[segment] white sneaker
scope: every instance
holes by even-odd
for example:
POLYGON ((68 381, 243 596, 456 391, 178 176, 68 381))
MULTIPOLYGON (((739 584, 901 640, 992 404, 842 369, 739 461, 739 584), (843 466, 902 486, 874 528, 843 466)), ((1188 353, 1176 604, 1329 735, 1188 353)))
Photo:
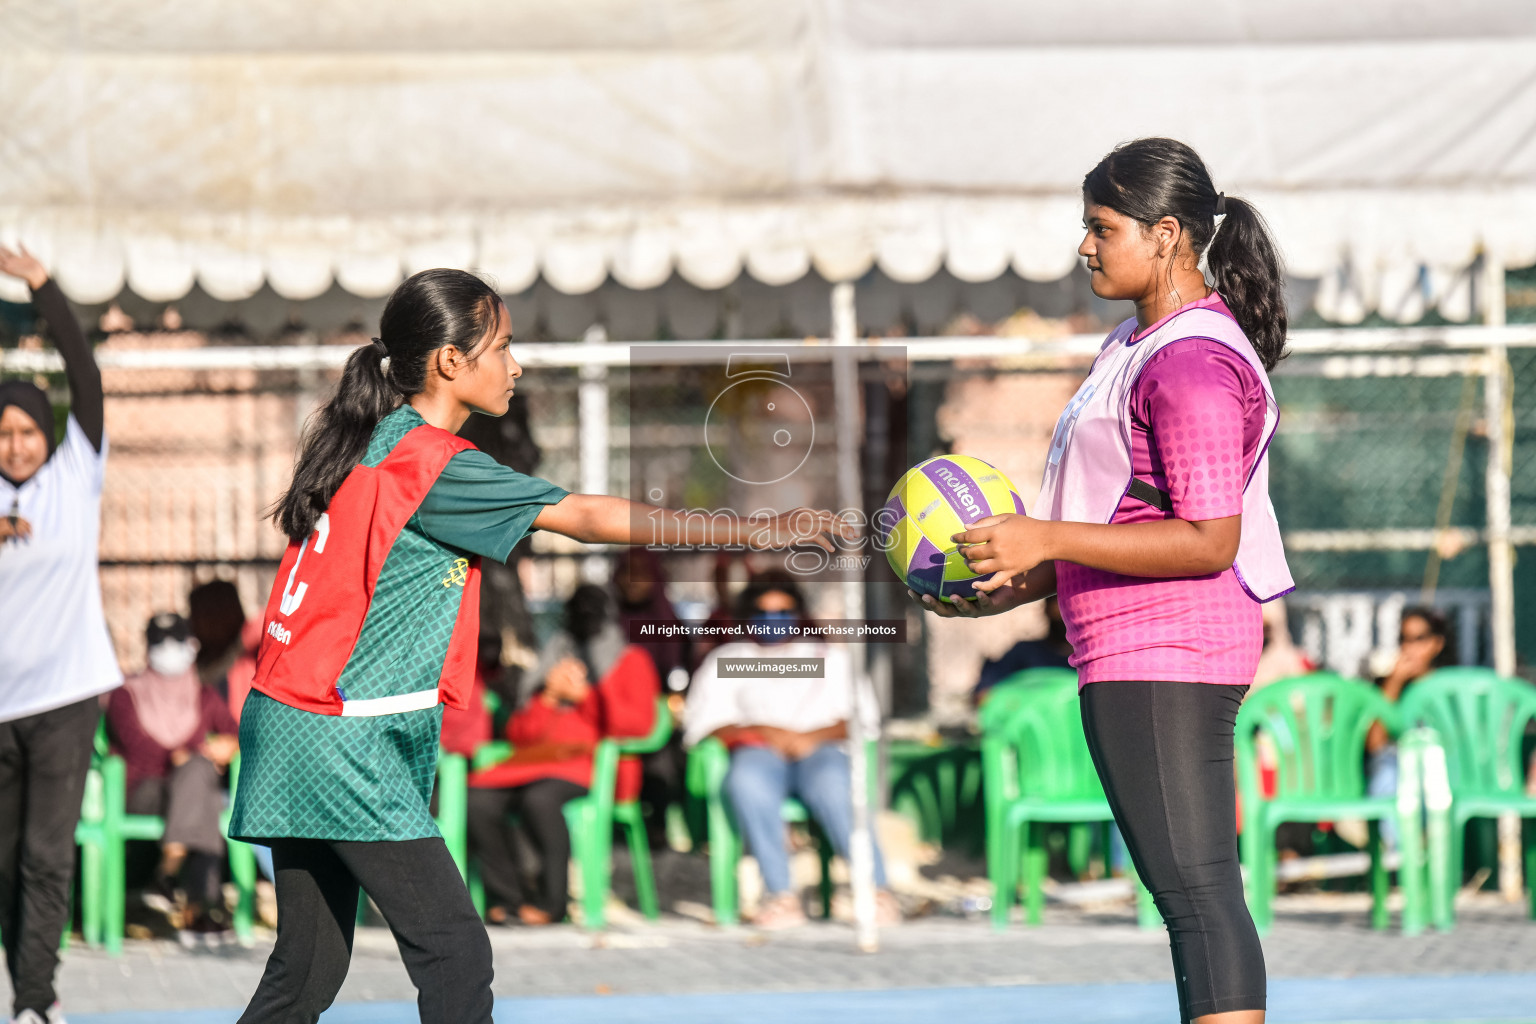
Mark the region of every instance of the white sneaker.
POLYGON ((20 1014, 11 1019, 11 1024, 67 1024, 59 1002, 55 1002, 48 1009, 45 1017, 30 1009, 25 1010, 20 1014))

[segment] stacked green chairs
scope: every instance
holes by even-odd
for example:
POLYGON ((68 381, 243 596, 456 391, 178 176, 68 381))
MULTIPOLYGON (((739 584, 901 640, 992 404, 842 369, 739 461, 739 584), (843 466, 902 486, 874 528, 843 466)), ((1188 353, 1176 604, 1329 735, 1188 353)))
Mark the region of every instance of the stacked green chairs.
MULTIPOLYGON (((1039 925, 1043 914, 1047 856, 1046 831, 1050 824, 1084 825, 1098 823, 1106 839, 1113 816, 1094 767, 1083 732, 1076 673, 1045 670, 1055 673, 1033 684, 1000 686, 981 709, 982 755, 986 809, 988 874, 993 886, 992 923, 998 930, 1006 927, 1014 900, 1022 882, 1027 923, 1039 925)), ((1138 918, 1143 927, 1155 927, 1161 921, 1150 895, 1138 879, 1132 879, 1137 894, 1138 918)))
POLYGON ((914 741, 893 741, 888 744, 886 753, 891 781, 889 801, 891 809, 912 820, 922 841, 947 847, 959 842, 979 854, 984 830, 981 811, 981 779, 979 748, 973 743, 929 743, 914 741))
MULTIPOLYGON (((646 737, 602 740, 594 751, 593 781, 587 795, 567 802, 563 809, 582 883, 583 926, 597 931, 606 927, 606 904, 612 881, 612 836, 615 823, 623 827, 631 856, 639 908, 650 921, 659 918, 659 904, 642 810, 637 800, 618 801, 615 796, 619 759, 653 752, 663 747, 671 736, 674 721, 664 698, 657 698, 653 729, 646 737)), ((470 771, 490 767, 513 754, 512 744, 495 740, 477 749, 472 763, 461 755, 443 754, 439 760, 437 786, 438 810, 436 820, 450 851, 470 889, 477 910, 485 912, 484 889, 468 856, 467 825, 467 778, 470 771)))
MULTIPOLYGON (((686 786, 691 796, 706 807, 712 900, 716 923, 722 926, 735 926, 740 920, 737 866, 744 851, 744 841, 724 792, 725 779, 730 767, 730 753, 721 740, 710 737, 689 750, 685 774, 686 786)), ((830 868, 833 854, 831 843, 799 800, 791 797, 781 806, 781 816, 786 823, 805 823, 816 843, 821 864, 820 894, 823 917, 830 917, 833 891, 830 868)), ((865 742, 866 776, 870 813, 879 807, 878 766, 878 742, 869 739, 865 742)))
MULTIPOLYGON (((81 892, 82 931, 88 946, 104 945, 110 956, 122 952, 126 911, 125 845, 128 840, 158 841, 163 837, 165 824, 162 817, 126 813, 126 764, 120 756, 109 754, 103 725, 99 727, 75 841, 82 849, 81 892)), ((237 841, 227 841, 230 870, 238 893, 233 922, 238 940, 248 944, 254 937, 256 862, 251 846, 237 841)), ((240 760, 238 753, 229 766, 231 806, 238 782, 240 760)), ((227 807, 221 815, 220 828, 227 835, 230 812, 227 807)))
MULTIPOLYGON (((1432 887, 1433 913, 1440 927, 1448 927, 1454 916, 1454 899, 1462 877, 1463 836, 1469 820, 1512 813, 1524 819, 1536 818, 1536 797, 1526 794, 1522 743, 1536 712, 1536 688, 1523 681, 1502 677, 1488 669, 1462 667, 1439 669, 1407 687, 1398 709, 1404 724, 1424 724, 1436 730, 1444 747, 1450 794, 1450 825, 1446 845, 1447 865, 1442 882, 1432 887)), ((1536 844, 1524 844, 1525 876, 1531 892, 1531 916, 1536 919, 1536 844)), ((1437 848, 1431 843, 1431 859, 1437 848)))
MULTIPOLYGON (((1364 768, 1366 736, 1373 722, 1380 721, 1393 736, 1399 732, 1397 708, 1372 685, 1326 672, 1280 680, 1250 693, 1238 713, 1235 740, 1238 781, 1244 819, 1240 846, 1250 910, 1261 935, 1272 927, 1277 875, 1276 830, 1281 823, 1362 819, 1368 823, 1373 928, 1388 927, 1387 897, 1389 882, 1380 830, 1381 820, 1397 820, 1404 839, 1418 834, 1418 802, 1401 803, 1396 795, 1367 796, 1364 768), (1277 755, 1276 794, 1272 799, 1262 797, 1255 740, 1261 732, 1272 743, 1277 755)), ((1405 900, 1404 924, 1411 925, 1424 919, 1424 894, 1420 874, 1415 869, 1399 872, 1405 900)))
MULTIPOLYGON (((914 822, 921 840, 948 846, 959 841, 975 855, 984 849, 986 825, 979 743, 930 744, 894 741, 887 745, 886 755, 891 768, 889 806, 914 822)), ((1023 688, 1077 679, 1074 669, 1042 666, 1013 673, 985 692, 983 700, 1011 701, 1011 695, 1023 688)), ((1085 870, 1092 838, 1087 828, 1074 826, 1070 833, 1069 852, 1075 872, 1085 870)))

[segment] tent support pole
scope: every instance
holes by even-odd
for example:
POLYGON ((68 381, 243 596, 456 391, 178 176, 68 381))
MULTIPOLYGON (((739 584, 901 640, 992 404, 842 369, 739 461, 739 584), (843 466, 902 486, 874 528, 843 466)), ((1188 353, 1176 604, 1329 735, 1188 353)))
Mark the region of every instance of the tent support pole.
MULTIPOLYGON (((1488 348, 1485 393, 1485 411, 1489 442, 1486 482, 1488 551, 1494 669, 1502 675, 1513 676, 1516 668, 1513 557, 1510 529, 1513 431, 1513 382, 1505 347, 1497 345, 1488 348)), ((1507 813, 1498 820, 1498 872, 1500 893, 1511 902, 1521 899, 1522 881, 1520 818, 1507 813)), ((1483 320, 1489 326, 1504 326, 1506 318, 1504 268, 1501 260, 1486 251, 1482 258, 1483 320)))
MULTIPOLYGON (((595 361, 579 367, 578 400, 579 471, 582 491, 589 494, 609 494, 609 402, 610 396, 607 365, 595 361)), ((608 579, 610 568, 605 556, 590 553, 583 561, 581 569, 584 582, 603 583, 608 579)), ((608 337, 605 327, 599 323, 588 328, 583 338, 583 345, 598 346, 606 344, 608 337)))
MULTIPOLYGON (((863 706, 868 696, 863 682, 866 666, 866 644, 853 642, 849 647, 852 701, 847 733, 850 752, 852 823, 849 848, 849 863, 857 949, 870 954, 878 950, 875 901, 874 858, 869 797, 868 761, 865 755, 866 734, 863 725, 863 706)), ((858 356, 853 346, 857 336, 854 285, 850 282, 835 283, 831 293, 833 341, 839 348, 834 357, 833 368, 837 434, 838 500, 841 510, 861 510, 860 442, 858 356)), ((844 618, 860 620, 865 614, 863 574, 842 568, 841 588, 844 618)))

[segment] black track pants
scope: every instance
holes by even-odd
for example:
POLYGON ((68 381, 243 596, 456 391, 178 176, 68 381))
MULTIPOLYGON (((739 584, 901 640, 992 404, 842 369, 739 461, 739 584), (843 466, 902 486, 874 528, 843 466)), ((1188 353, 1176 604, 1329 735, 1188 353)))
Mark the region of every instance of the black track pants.
POLYGON ((365 842, 289 839, 272 841, 278 911, 278 938, 260 983, 238 1024, 313 1024, 332 1002, 347 975, 360 885, 379 907, 395 937, 410 978, 417 989, 422 1024, 489 1024, 492 1018, 492 956, 488 938, 445 843, 441 839, 365 842))
POLYGON ((61 936, 68 923, 70 894, 75 864, 75 834, 101 706, 95 696, 69 705, 0 724, 0 930, 12 986, 15 1014, 30 1009, 43 1016, 56 998, 54 984, 61 936))

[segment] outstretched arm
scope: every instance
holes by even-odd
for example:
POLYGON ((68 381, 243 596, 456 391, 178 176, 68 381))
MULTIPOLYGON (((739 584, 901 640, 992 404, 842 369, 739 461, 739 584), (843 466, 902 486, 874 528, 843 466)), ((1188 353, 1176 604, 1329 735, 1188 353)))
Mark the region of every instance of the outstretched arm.
POLYGON ((759 549, 780 548, 798 544, 815 544, 830 552, 835 550, 834 537, 853 540, 857 535, 852 525, 829 512, 800 508, 769 518, 744 518, 723 512, 683 511, 668 509, 611 496, 571 493, 554 504, 546 505, 533 522, 533 528, 549 530, 586 543, 601 543, 727 547, 742 546, 759 549))
POLYGON ((0 272, 22 278, 32 291, 35 304, 50 329, 55 346, 63 358, 71 396, 71 411, 95 450, 101 451, 104 425, 103 393, 101 375, 90 346, 59 287, 49 277, 41 262, 23 248, 15 252, 0 246, 0 272))

